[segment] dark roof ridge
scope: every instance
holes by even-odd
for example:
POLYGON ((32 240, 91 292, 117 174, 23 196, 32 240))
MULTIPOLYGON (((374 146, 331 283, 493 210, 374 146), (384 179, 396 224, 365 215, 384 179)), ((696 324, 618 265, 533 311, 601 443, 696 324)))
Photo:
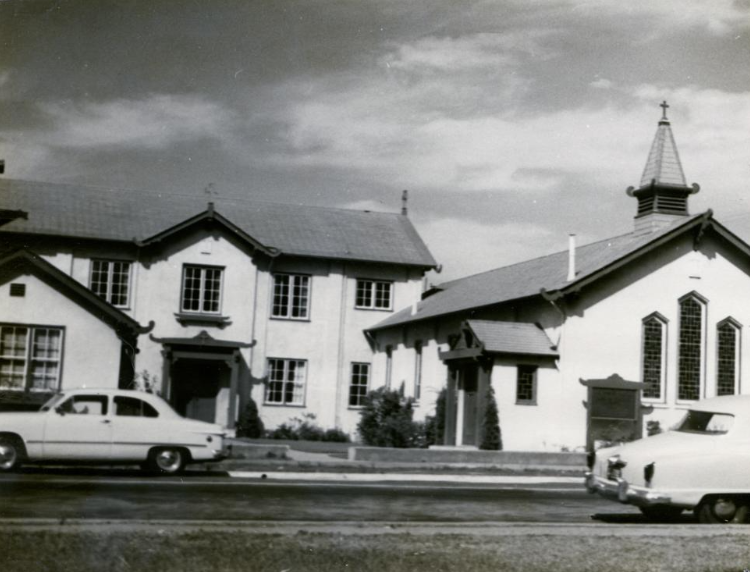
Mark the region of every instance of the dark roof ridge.
POLYGON ((296 206, 308 209, 333 210, 354 213, 371 213, 381 215, 403 216, 400 212, 390 211, 377 211, 366 209, 355 209, 337 206, 311 205, 299 202, 289 203, 274 201, 263 198, 247 198, 236 196, 202 196, 198 194, 188 194, 152 189, 136 188, 60 182, 3 177, 2 181, 32 184, 39 183, 48 185, 84 189, 98 190, 111 193, 120 192, 148 194, 154 196, 180 197, 197 201, 202 198, 204 203, 212 202, 217 203, 227 202, 248 203, 259 203, 284 207, 296 206))

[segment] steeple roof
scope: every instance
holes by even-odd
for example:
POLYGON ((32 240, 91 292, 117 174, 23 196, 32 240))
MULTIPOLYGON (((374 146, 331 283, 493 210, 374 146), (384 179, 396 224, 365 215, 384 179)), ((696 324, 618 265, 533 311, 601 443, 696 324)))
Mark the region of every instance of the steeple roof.
POLYGON ((666 112, 668 106, 665 100, 661 105, 664 114, 658 124, 657 130, 640 183, 641 188, 654 182, 658 185, 663 184, 687 187, 687 183, 684 175, 669 121, 666 112))

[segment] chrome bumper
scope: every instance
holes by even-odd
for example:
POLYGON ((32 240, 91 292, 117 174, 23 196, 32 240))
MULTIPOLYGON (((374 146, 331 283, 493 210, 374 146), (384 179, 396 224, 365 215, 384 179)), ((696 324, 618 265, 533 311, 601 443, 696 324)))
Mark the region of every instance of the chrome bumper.
POLYGON ((637 506, 646 506, 670 504, 671 498, 668 496, 643 487, 635 487, 629 484, 625 479, 619 478, 614 481, 610 481, 596 476, 590 472, 585 472, 585 485, 588 492, 592 494, 598 494, 605 498, 627 504, 631 504, 637 506))
POLYGON ((220 461, 226 459, 230 457, 232 452, 232 445, 228 445, 219 450, 214 450, 213 453, 214 454, 213 459, 215 461, 220 461))

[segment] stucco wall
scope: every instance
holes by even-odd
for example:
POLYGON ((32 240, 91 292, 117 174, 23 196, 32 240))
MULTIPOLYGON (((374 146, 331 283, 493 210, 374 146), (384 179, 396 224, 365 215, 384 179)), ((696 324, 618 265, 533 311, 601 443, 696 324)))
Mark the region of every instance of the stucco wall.
POLYGON ((60 389, 69 389, 78 387, 117 388, 120 364, 121 343, 113 329, 85 309, 76 304, 56 289, 32 274, 24 274, 0 285, 0 323, 55 327, 63 327, 63 353, 60 389), (26 293, 24 297, 9 297, 10 283, 26 284, 26 293))

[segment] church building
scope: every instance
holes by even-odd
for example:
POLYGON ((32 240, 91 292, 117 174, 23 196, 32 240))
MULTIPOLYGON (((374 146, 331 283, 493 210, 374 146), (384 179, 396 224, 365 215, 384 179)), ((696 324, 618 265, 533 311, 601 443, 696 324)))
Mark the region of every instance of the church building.
POLYGON ((745 332, 750 322, 750 246, 715 219, 711 211, 691 215, 687 203, 700 187, 687 184, 664 104, 664 109, 638 188, 628 188, 634 211, 632 232, 581 246, 571 237, 568 250, 441 284, 425 292, 418 304, 409 306, 366 330, 374 350, 374 368, 378 379, 395 387, 403 383, 407 394, 417 398, 423 411, 432 411, 439 391, 445 386, 447 411, 445 445, 479 446, 483 417, 490 386, 498 406, 504 450, 556 451, 581 450, 599 440, 629 439, 671 427, 696 400, 714 396, 750 392, 748 352, 750 342, 745 332))

